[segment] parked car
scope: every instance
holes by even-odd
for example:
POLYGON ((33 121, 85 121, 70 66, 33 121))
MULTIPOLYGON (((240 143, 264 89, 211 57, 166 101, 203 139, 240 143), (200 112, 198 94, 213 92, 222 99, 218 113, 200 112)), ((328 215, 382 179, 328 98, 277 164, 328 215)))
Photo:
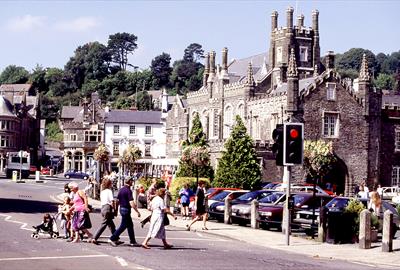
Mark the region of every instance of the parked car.
MULTIPOLYGON (((240 196, 236 199, 232 201, 232 205, 243 203, 250 202, 254 199, 258 199, 258 200, 274 192, 273 190, 256 190, 258 191, 254 191, 248 192, 240 196)), ((223 201, 221 202, 217 202, 210 205, 208 213, 209 213, 209 217, 212 219, 223 220, 224 216, 225 206, 225 202, 223 201)))
POLYGON ((216 202, 220 202, 225 201, 226 197, 228 197, 232 200, 233 200, 250 191, 248 190, 225 190, 213 196, 208 199, 208 205, 210 205, 216 202))
POLYGON ((400 187, 394 186, 390 187, 382 187, 382 199, 385 200, 392 200, 393 197, 400 196, 400 187))
MULTIPOLYGON (((275 203, 265 206, 259 208, 259 221, 261 226, 265 228, 269 228, 273 227, 279 229, 281 228, 283 213, 283 209, 285 205, 286 199, 286 194, 283 194, 275 203)), ((292 220, 295 215, 296 211, 303 210, 312 210, 313 208, 317 208, 325 204, 331 200, 331 197, 328 195, 320 193, 316 193, 314 198, 313 193, 305 192, 297 193, 291 194, 293 201, 292 216, 292 220)), ((292 226, 298 227, 300 225, 293 222, 292 226)))
POLYGON ((50 168, 49 167, 45 167, 39 172, 43 175, 50 175, 50 168))
MULTIPOLYGON (((232 222, 235 223, 246 224, 250 223, 251 213, 251 202, 252 201, 233 205, 232 208, 232 222)), ((274 203, 281 198, 284 194, 283 192, 273 191, 271 193, 264 197, 259 200, 259 207, 263 207, 274 203)))
POLYGON ((214 187, 210 188, 206 191, 205 196, 206 194, 207 198, 210 198, 215 195, 223 191, 228 190, 241 190, 238 188, 227 188, 217 187, 214 187))
MULTIPOLYGON (((295 185, 291 185, 291 192, 313 192, 313 188, 314 189, 312 184, 293 184, 295 185)), ((330 195, 334 194, 330 191, 326 191, 317 185, 316 188, 316 193, 321 193, 326 195, 330 195)), ((286 184, 280 183, 274 187, 275 190, 282 191, 286 190, 286 184)))
POLYGON ((31 174, 35 174, 36 170, 37 172, 37 167, 34 165, 30 165, 29 172, 31 174))
POLYGON ((263 189, 275 189, 273 188, 279 184, 281 184, 281 182, 270 182, 266 183, 263 183, 262 186, 263 189))
POLYGON ((73 170, 68 170, 68 171, 64 173, 64 177, 68 179, 71 178, 75 178, 87 180, 89 178, 89 174, 85 173, 81 171, 73 170))

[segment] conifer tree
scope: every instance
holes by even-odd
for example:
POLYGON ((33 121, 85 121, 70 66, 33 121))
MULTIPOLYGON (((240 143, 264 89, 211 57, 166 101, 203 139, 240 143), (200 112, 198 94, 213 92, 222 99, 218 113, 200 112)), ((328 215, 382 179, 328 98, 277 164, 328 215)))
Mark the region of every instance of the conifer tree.
POLYGON ((183 149, 181 158, 179 162, 179 169, 177 173, 177 177, 196 177, 198 172, 198 177, 204 177, 213 178, 213 170, 210 164, 210 155, 209 155, 207 139, 202 126, 198 113, 196 113, 193 119, 192 123, 192 127, 189 134, 188 139, 182 145, 183 149))
POLYGON ((261 182, 261 171, 254 147, 252 138, 249 136, 241 118, 237 114, 236 119, 236 124, 224 146, 224 150, 218 164, 216 175, 213 185, 221 187, 232 187, 246 189, 254 189, 258 188, 261 182))

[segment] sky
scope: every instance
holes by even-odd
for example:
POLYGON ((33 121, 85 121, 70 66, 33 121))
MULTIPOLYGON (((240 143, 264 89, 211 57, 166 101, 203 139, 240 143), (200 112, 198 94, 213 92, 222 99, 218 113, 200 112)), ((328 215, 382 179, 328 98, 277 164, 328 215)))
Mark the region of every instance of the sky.
POLYGON ((55 0, 41 1, 0 1, 0 72, 9 65, 23 66, 30 71, 38 64, 44 67, 57 67, 62 68, 73 55, 76 48, 89 42, 97 41, 106 45, 109 35, 119 32, 126 32, 136 35, 138 47, 129 58, 130 63, 142 69, 149 68, 152 59, 164 52, 170 54, 173 61, 182 58, 184 50, 190 43, 200 43, 206 52, 213 50, 217 53, 216 63, 221 63, 221 52, 224 46, 228 48, 228 56, 230 60, 243 58, 268 51, 271 25, 271 13, 275 10, 279 13, 278 26, 286 26, 286 9, 291 5, 294 9, 294 24, 298 15, 305 14, 305 27, 311 27, 311 14, 314 9, 319 10, 320 44, 322 57, 327 51, 342 53, 354 47, 368 49, 376 54, 381 52, 388 54, 400 50, 400 28, 398 22, 400 7, 400 1, 395 0, 389 1, 338 1, 334 0, 318 1, 196 1, 81 1, 59 1, 55 0))

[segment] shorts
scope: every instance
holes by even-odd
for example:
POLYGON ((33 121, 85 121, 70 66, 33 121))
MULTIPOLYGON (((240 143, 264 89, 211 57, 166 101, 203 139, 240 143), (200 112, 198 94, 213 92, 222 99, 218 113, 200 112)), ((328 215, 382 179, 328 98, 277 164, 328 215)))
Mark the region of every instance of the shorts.
POLYGON ((184 207, 188 207, 189 205, 189 203, 182 203, 183 208, 184 207))

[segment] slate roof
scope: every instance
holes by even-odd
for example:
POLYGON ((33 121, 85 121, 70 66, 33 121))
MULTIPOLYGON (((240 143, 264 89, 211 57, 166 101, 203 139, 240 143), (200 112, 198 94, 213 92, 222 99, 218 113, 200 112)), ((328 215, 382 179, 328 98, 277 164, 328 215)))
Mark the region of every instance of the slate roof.
POLYGON ((74 119, 82 110, 83 112, 83 107, 81 106, 64 106, 62 107, 61 118, 64 119, 74 119))
POLYGON ((2 96, 0 96, 0 116, 6 116, 13 117, 17 117, 15 113, 13 113, 13 108, 10 102, 2 96))
POLYGON ((400 95, 382 95, 382 106, 396 106, 400 107, 400 95))
POLYGON ((121 110, 112 110, 110 111, 105 113, 105 122, 108 123, 133 123, 154 124, 161 124, 161 118, 162 112, 160 111, 141 111, 121 110))
MULTIPOLYGON (((313 84, 315 80, 315 78, 311 77, 310 78, 300 79, 299 82, 299 94, 305 89, 306 89, 308 85, 313 84)), ((273 93, 286 93, 287 87, 287 83, 282 83, 282 84, 278 86, 274 91, 273 89, 273 93)))
POLYGON ((248 63, 249 65, 250 61, 252 64, 254 77, 256 81, 262 77, 261 71, 263 65, 266 65, 268 70, 268 54, 266 53, 262 53, 260 54, 254 55, 246 58, 233 60, 228 66, 228 74, 230 79, 230 83, 236 82, 240 80, 242 78, 247 76, 248 63))
POLYGON ((0 91, 14 92, 27 91, 31 88, 32 85, 30 84, 2 84, 0 87, 0 91))

